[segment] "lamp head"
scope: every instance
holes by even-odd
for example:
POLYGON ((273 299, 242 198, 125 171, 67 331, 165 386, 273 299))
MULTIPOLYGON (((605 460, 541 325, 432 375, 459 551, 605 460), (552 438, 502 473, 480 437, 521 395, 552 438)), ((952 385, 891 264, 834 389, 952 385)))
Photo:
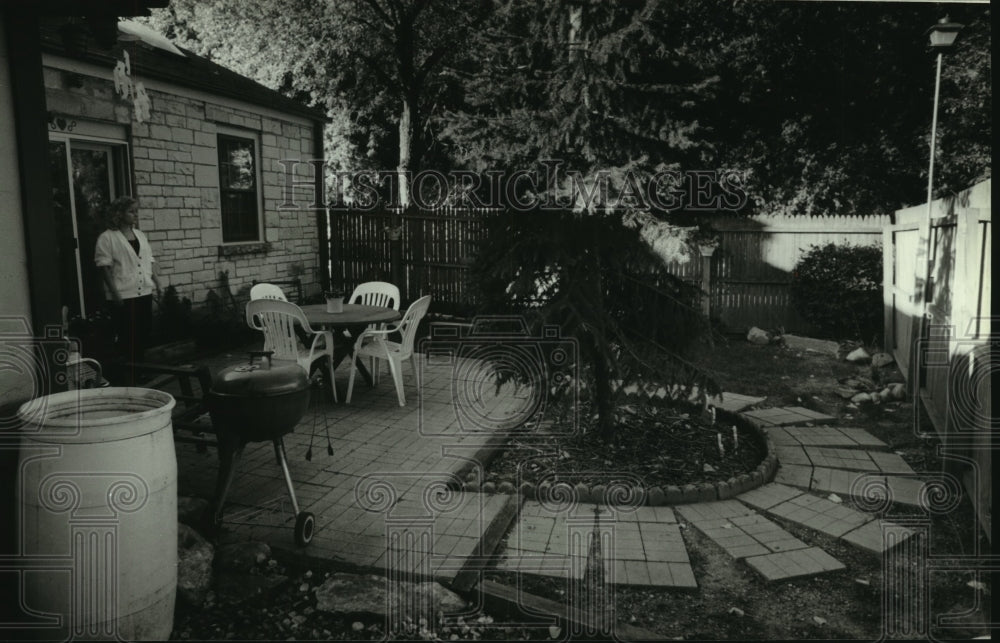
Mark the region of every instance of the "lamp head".
POLYGON ((937 23, 926 31, 925 35, 929 35, 929 42, 931 49, 939 52, 943 52, 952 47, 957 37, 958 33, 964 25, 957 23, 950 22, 947 15, 937 23))

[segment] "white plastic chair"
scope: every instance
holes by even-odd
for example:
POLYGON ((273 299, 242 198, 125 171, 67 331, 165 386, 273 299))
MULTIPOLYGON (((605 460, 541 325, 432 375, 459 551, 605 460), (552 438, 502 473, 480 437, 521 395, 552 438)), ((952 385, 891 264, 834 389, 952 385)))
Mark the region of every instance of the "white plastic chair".
POLYGON ((398 287, 388 282, 373 281, 363 283, 357 286, 347 301, 351 304, 360 304, 390 308, 398 311, 400 307, 400 292, 398 287))
POLYGON ((397 324, 384 329, 367 329, 356 340, 352 357, 346 402, 350 403, 352 395, 354 379, 357 370, 356 361, 361 356, 387 360, 395 384, 399 405, 405 407, 405 401, 402 372, 402 361, 410 359, 417 385, 419 386, 419 372, 412 359, 414 339, 419 322, 426 314, 432 298, 428 295, 420 298, 412 304, 397 324), (387 340, 388 335, 399 331, 402 339, 400 343, 387 340))
MULTIPOLYGON (((391 283, 382 281, 372 281, 360 284, 356 287, 349 298, 347 303, 391 308, 397 311, 400 309, 400 292, 398 287, 391 283)), ((375 365, 375 361, 373 357, 370 361, 370 370, 373 383, 377 383, 379 372, 375 365)), ((377 328, 384 329, 386 324, 379 324, 377 328)))
POLYGON ((250 300, 268 299, 284 301, 288 301, 282 290, 279 286, 269 283, 258 283, 253 286, 250 291, 250 300))
POLYGON ((251 327, 264 333, 264 351, 273 351, 273 359, 292 361, 297 363, 310 374, 312 364, 318 359, 326 357, 329 371, 330 385, 334 401, 338 401, 334 375, 333 353, 334 345, 331 331, 315 331, 311 328, 303 311, 295 304, 277 299, 257 299, 249 301, 246 307, 246 321, 251 327), (312 337, 312 342, 307 355, 302 355, 295 327, 296 321, 301 326, 307 338, 312 337))

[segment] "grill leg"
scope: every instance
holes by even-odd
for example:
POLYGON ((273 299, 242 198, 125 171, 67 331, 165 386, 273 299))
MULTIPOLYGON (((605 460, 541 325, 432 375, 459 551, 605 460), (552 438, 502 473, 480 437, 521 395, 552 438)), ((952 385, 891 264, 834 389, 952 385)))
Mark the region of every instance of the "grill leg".
POLYGON ((216 488, 216 503, 214 515, 214 520, 217 526, 221 524, 225 499, 232 484, 245 444, 219 437, 219 448, 220 466, 216 488))
POLYGON ((294 513, 297 517, 300 512, 291 477, 287 464, 287 460, 282 438, 272 440, 278 462, 281 467, 283 474, 286 483, 293 508, 294 513))

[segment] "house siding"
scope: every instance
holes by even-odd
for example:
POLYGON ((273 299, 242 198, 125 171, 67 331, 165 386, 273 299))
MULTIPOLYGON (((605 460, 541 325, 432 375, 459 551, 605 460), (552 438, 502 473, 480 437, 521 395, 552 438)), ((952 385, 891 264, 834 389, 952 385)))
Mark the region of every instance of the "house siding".
MULTIPOLYGON (((133 194, 140 200, 139 226, 149 237, 163 286, 172 285, 197 307, 205 302, 208 291, 219 287, 219 274, 226 270, 233 293, 252 282, 299 277, 306 295, 319 292, 319 242, 315 210, 305 209, 313 197, 307 187, 298 187, 294 195, 300 209, 278 209, 285 200, 282 189, 285 178, 284 159, 304 160, 313 157, 314 128, 320 126, 297 116, 280 117, 272 110, 233 106, 231 98, 218 103, 191 95, 182 88, 172 91, 162 83, 155 83, 160 89, 147 88, 151 106, 149 122, 134 123, 129 103, 115 94, 110 68, 105 79, 59 68, 45 68, 46 97, 50 114, 130 126, 129 145, 132 167, 133 194), (243 129, 258 142, 262 202, 263 239, 269 249, 239 255, 219 256, 222 239, 217 141, 219 127, 243 129), (299 265, 304 270, 298 275, 293 274, 299 265)), ((294 168, 295 181, 309 183, 313 167, 303 162, 294 168)))

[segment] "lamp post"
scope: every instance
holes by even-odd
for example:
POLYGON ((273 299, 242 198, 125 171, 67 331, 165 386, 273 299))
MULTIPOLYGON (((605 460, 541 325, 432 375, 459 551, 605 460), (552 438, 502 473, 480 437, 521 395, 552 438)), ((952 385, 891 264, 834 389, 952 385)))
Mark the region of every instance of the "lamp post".
MULTIPOLYGON (((917 292, 920 299, 920 316, 917 325, 917 338, 924 338, 927 331, 928 311, 928 304, 933 295, 931 280, 932 274, 932 263, 935 259, 932 255, 933 227, 933 190, 934 164, 936 149, 936 136, 939 95, 943 54, 952 47, 959 32, 963 25, 951 22, 947 15, 926 31, 932 51, 936 51, 936 72, 930 146, 930 155, 928 175, 926 221, 926 236, 925 257, 922 263, 923 282, 917 292)), ((917 367, 918 380, 914 390, 919 391, 926 373, 922 367, 917 367)))
POLYGON ((926 31, 929 38, 929 43, 932 50, 937 52, 936 61, 936 73, 930 145, 930 156, 927 194, 928 210, 928 221, 930 225, 933 182, 934 163, 936 148, 936 132, 943 53, 952 47, 959 32, 963 25, 950 22, 946 15, 936 24, 926 31))

